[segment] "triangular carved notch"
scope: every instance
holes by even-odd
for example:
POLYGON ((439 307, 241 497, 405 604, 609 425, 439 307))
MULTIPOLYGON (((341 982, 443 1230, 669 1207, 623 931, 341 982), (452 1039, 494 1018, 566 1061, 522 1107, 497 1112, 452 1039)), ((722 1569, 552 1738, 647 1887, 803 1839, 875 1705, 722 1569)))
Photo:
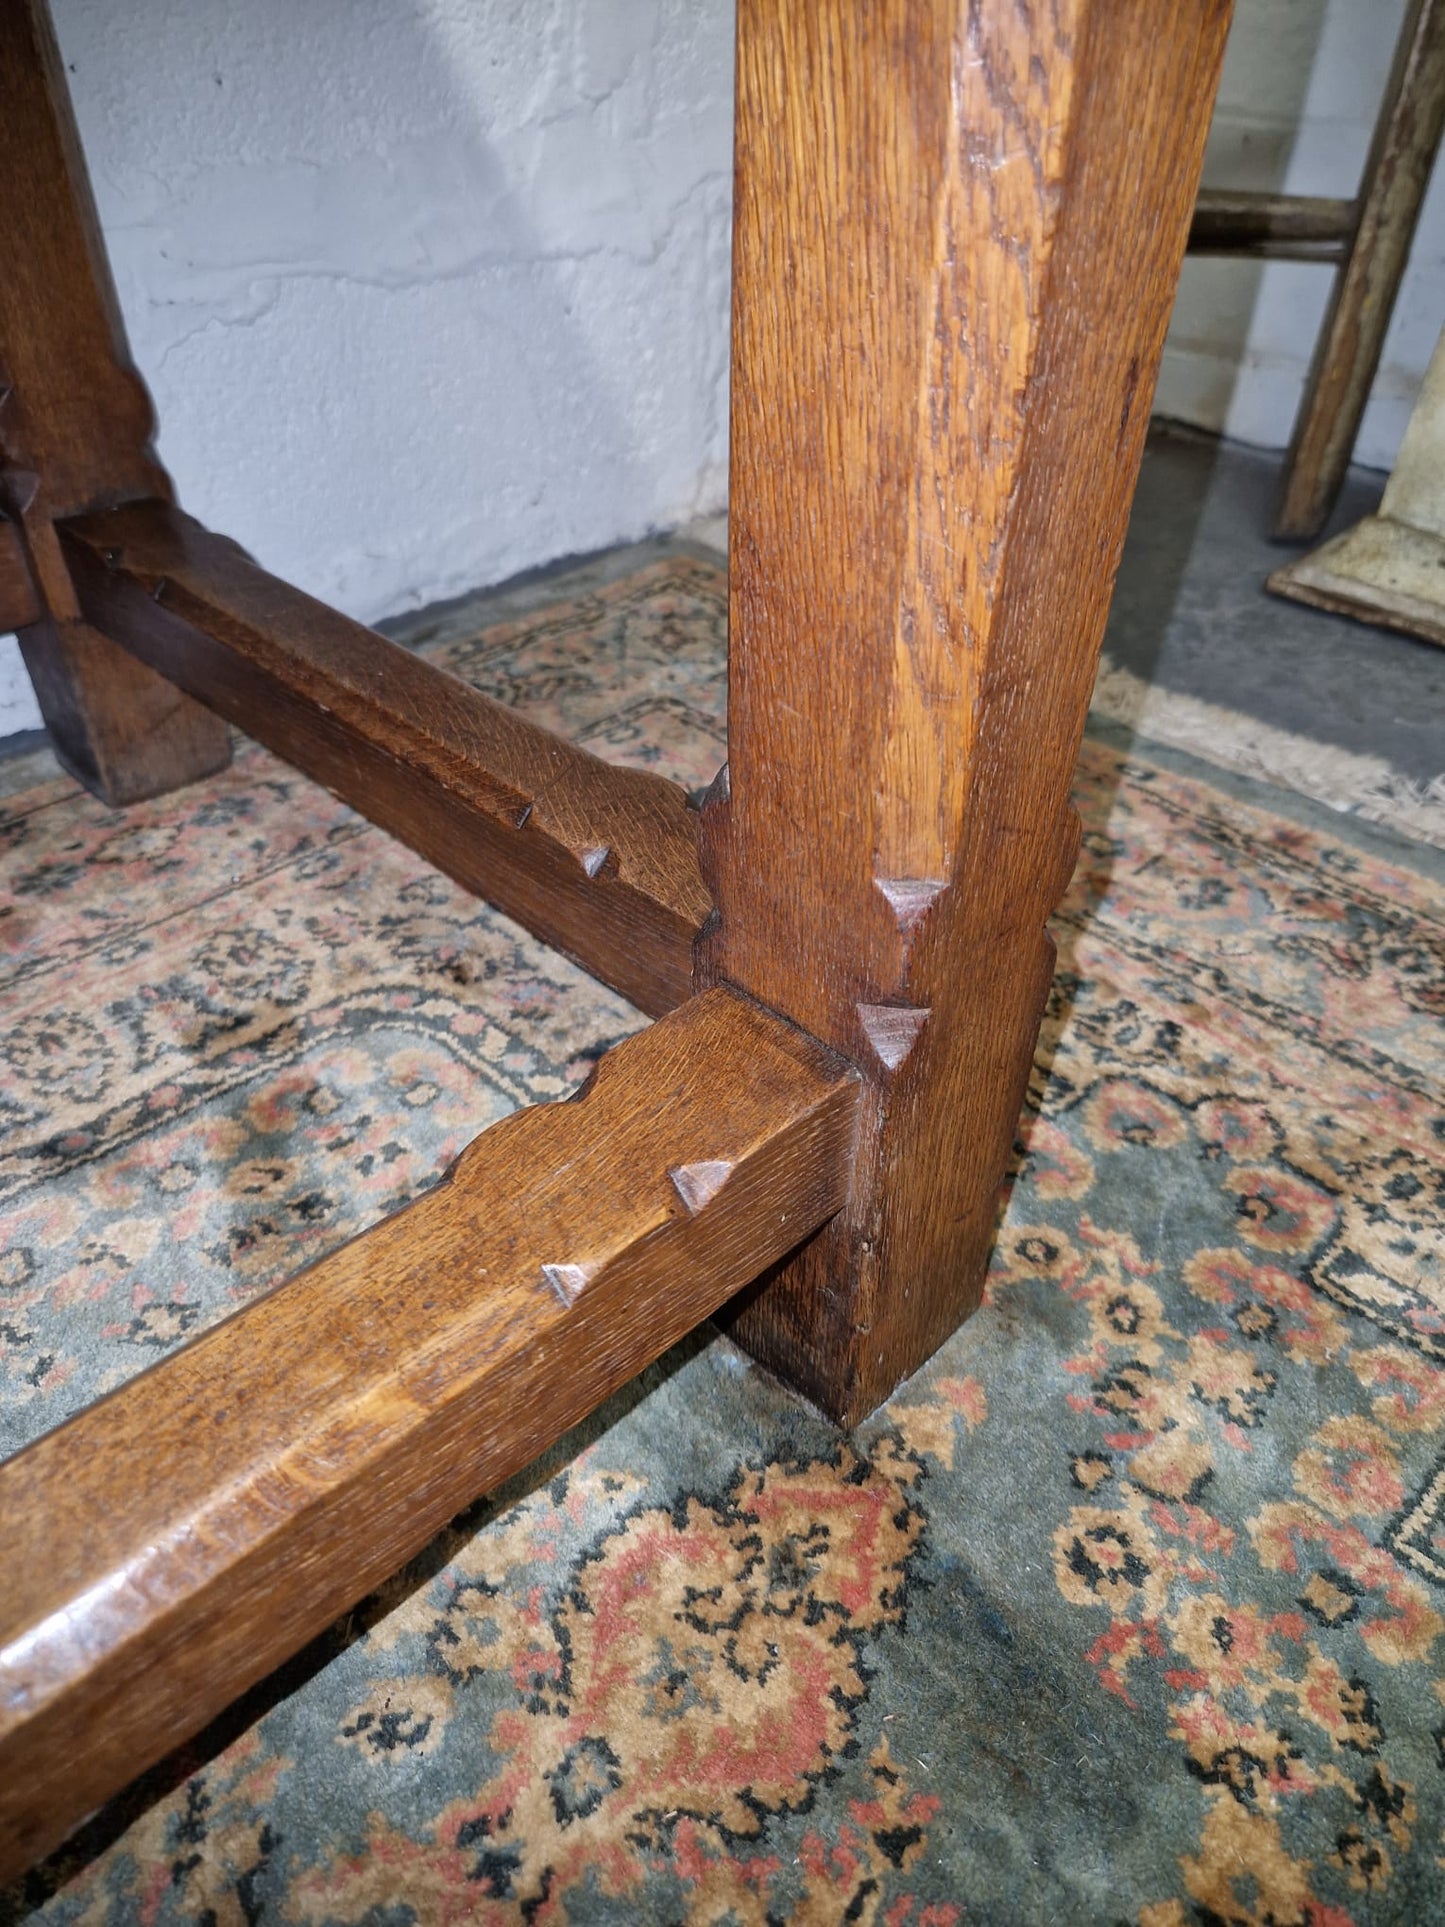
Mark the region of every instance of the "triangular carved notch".
POLYGON ((18 518, 24 518, 33 507, 39 494, 40 484, 39 476, 33 471, 13 467, 5 473, 3 486, 0 490, 0 505, 8 506, 12 514, 18 518))
POLYGON ((735 1166, 728 1160, 704 1160, 668 1169, 668 1176, 690 1215, 696 1215, 717 1195, 732 1173, 735 1166))
POLYGON ((890 1072, 896 1071, 908 1057, 931 1013, 930 1008, 895 1005, 875 1005, 859 1003, 856 1007, 861 1027, 878 1061, 890 1072))
POLYGON ((570 1309, 596 1274, 597 1266, 593 1264, 561 1263, 557 1264, 543 1264, 541 1268, 543 1279, 564 1306, 570 1309))
POLYGON ((578 858, 585 873, 591 879, 596 879, 605 867, 611 854, 610 846, 598 845, 585 848, 578 853, 578 858))
POLYGON ((930 878, 890 878, 874 878, 875 886, 890 906, 898 932, 906 937, 911 935, 947 886, 946 880, 930 878))

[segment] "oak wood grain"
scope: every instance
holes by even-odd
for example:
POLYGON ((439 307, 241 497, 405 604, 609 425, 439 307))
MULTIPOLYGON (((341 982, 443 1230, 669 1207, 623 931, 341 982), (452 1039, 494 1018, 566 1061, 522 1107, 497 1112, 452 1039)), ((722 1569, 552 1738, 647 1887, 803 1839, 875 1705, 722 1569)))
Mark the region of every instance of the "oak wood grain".
POLYGON ((461 1507, 520 1467, 838 1208, 845 1196, 856 1079, 834 1056, 735 994, 715 990, 615 1048, 578 1100, 522 1111, 485 1132, 438 1189, 229 1319, 0 1467, 7 1554, 0 1570, 0 1879, 42 1853, 102 1798, 192 1732, 422 1546, 461 1507))
POLYGON ((53 518, 139 496, 168 496, 171 485, 151 446, 154 423, 149 397, 130 360, 53 31, 43 0, 0 0, 0 506, 21 528, 28 570, 44 605, 21 631, 21 649, 58 756, 72 773, 112 804, 158 794, 226 766, 229 736, 218 719, 88 628, 78 615, 52 529, 53 518))
POLYGON ((85 615, 153 669, 219 712, 655 1016, 692 994, 692 944, 711 907, 698 864, 695 815, 682 788, 658 776, 611 765, 539 727, 443 670, 262 571, 232 544, 165 503, 144 503, 63 525, 63 548, 85 615))
POLYGON ((934 1349, 977 1300, 1053 960, 1045 922, 1072 870, 1078 831, 1067 798, 1192 208, 1229 13, 1225 0, 1062 0, 1049 8, 962 0, 741 0, 738 29, 730 560, 729 771, 704 804, 703 858, 721 918, 705 939, 704 965, 831 1043, 867 1072, 850 1208, 735 1318, 739 1339, 845 1422, 868 1410, 934 1349))

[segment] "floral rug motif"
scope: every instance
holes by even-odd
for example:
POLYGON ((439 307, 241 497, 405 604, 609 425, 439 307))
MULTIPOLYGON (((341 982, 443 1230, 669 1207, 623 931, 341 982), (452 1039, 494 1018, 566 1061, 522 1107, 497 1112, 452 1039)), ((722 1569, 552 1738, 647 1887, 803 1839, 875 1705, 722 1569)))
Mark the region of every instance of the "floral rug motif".
MULTIPOLYGON (((0 1899, 0 1919, 74 1923, 869 1922, 885 1927, 1061 1920, 1171 1927, 1338 1927, 1439 1917, 1445 1855, 1445 897, 1401 842, 1396 862, 1153 760, 1089 738, 1078 774, 1085 852, 1056 926, 1060 962, 985 1306, 881 1412, 844 1439, 719 1337, 698 1333, 502 1492, 480 1502, 392 1582, 0 1899)), ((59 782, 0 803, 6 893, 0 918, 0 1442, 10 1451, 428 1184, 480 1128, 516 1105, 566 1093, 638 1014, 257 749, 221 778, 118 815, 59 782)), ((495 620, 455 611, 418 641, 460 674, 605 754, 703 784, 721 755, 726 606, 720 569, 684 551, 649 553, 619 572, 579 571, 495 620)))

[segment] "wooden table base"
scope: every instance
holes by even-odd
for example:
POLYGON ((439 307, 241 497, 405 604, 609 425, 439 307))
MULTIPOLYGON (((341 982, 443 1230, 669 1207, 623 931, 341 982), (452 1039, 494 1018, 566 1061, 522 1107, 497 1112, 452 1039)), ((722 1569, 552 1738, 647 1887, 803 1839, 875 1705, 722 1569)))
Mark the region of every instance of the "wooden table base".
POLYGON ((1195 192, 1228 18, 1227 1, 741 0, 738 29, 729 758, 700 815, 670 783, 605 765, 290 588, 181 513, 150 447, 151 407, 127 355, 43 0, 0 0, 0 622, 15 622, 60 757, 110 802, 161 792, 221 766, 234 721, 660 1019, 608 1057, 583 1101, 523 1113, 483 1135, 444 1186, 79 1415, 0 1469, 7 1555, 0 1593, 0 1878, 16 1869, 402 1561, 450 1514, 537 1452, 700 1319, 726 1306, 739 1339, 845 1424, 864 1414, 941 1342, 977 1301, 1053 956, 1045 925, 1075 857, 1068 794, 1195 192))

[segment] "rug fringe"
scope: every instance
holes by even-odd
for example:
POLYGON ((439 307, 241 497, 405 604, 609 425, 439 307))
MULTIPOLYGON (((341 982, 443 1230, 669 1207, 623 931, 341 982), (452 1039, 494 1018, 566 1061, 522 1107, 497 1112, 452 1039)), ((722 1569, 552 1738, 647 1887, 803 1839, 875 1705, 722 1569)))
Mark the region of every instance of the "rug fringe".
POLYGON ((1145 738, 1184 750, 1215 764, 1307 796, 1335 810, 1377 823, 1417 840, 1445 850, 1445 772, 1426 781, 1414 780, 1382 760, 1281 730, 1243 714, 1152 685, 1104 657, 1092 700, 1092 712, 1145 738))

